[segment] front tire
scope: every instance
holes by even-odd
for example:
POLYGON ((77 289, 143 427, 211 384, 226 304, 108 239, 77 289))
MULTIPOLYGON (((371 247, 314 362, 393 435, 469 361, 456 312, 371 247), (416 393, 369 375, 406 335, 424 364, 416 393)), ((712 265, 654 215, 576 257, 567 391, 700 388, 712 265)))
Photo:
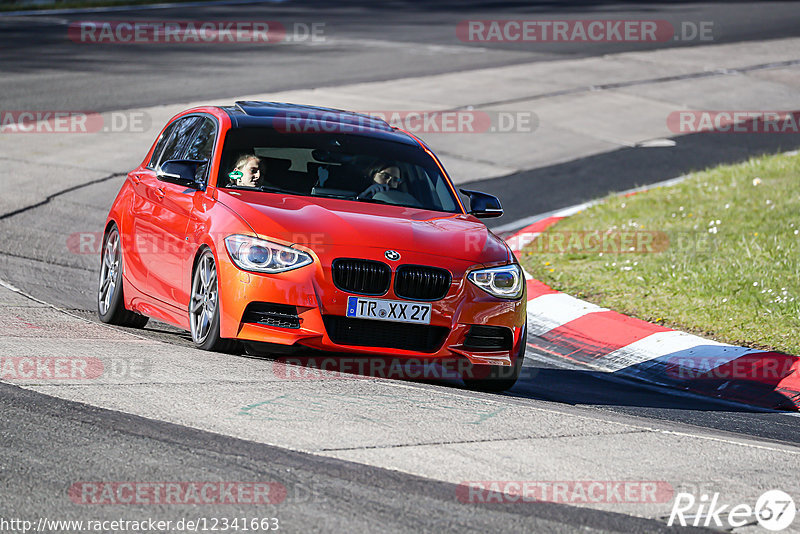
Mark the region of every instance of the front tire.
POLYGON ((197 261, 192 280, 192 287, 189 308, 189 314, 191 333, 195 346, 202 350, 221 352, 233 352, 239 344, 234 340, 221 338, 220 333, 220 320, 217 270, 213 253, 207 247, 201 254, 197 261))
POLYGON ((525 354, 527 345, 527 325, 525 325, 521 336, 519 349, 513 366, 469 366, 468 372, 462 378, 467 389, 488 392, 502 392, 512 388, 515 384, 521 374, 525 354))
POLYGON ((104 237, 101 258, 101 265, 97 298, 97 307, 99 319, 104 323, 133 328, 143 328, 147 323, 149 318, 124 308, 124 302, 122 276, 122 250, 119 232, 115 224, 112 224, 104 237))

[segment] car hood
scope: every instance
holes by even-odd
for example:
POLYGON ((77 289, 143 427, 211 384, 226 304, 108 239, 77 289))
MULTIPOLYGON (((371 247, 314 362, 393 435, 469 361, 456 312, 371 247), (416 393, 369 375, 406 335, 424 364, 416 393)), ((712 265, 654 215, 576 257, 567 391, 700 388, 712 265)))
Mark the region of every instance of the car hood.
POLYGON ((257 192, 220 192, 219 200, 234 211, 248 223, 259 236, 307 246, 314 249, 316 245, 328 245, 390 249, 421 252, 479 263, 506 261, 510 258, 505 242, 493 234, 477 219, 469 215, 444 213, 421 209, 316 197, 291 196, 257 192))

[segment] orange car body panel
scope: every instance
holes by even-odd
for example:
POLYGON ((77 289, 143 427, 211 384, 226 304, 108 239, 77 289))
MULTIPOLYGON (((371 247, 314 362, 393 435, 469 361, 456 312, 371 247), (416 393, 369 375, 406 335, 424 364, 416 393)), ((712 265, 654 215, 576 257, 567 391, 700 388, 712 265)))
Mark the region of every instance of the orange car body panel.
MULTIPOLYGON (((459 213, 444 213, 414 208, 294 195, 216 189, 224 137, 233 124, 225 111, 212 106, 187 110, 169 121, 195 113, 214 118, 218 127, 206 191, 193 191, 158 179, 149 165, 156 142, 138 167, 130 172, 113 204, 106 224, 116 223, 122 238, 124 307, 188 330, 190 290, 194 261, 203 247, 211 248, 217 262, 221 337, 288 345, 298 345, 327 351, 436 359, 464 357, 474 364, 512 365, 520 345, 526 319, 526 297, 514 301, 493 297, 465 279, 470 270, 516 262, 506 244, 466 211, 452 183, 433 152, 408 133, 436 162, 458 201, 459 213), (380 347, 340 345, 330 340, 322 315, 346 316, 347 297, 355 294, 340 290, 332 283, 331 264, 334 258, 358 258, 388 263, 383 255, 388 248, 399 252, 404 263, 444 268, 453 274, 450 289, 443 299, 432 302, 431 325, 448 327, 449 333, 437 352, 423 353, 380 347), (250 235, 300 249, 312 255, 313 264, 277 274, 247 272, 234 265, 223 239, 234 234, 250 235), (241 322, 245 309, 250 302, 279 303, 297 307, 301 327, 293 329, 241 322), (461 346, 470 324, 504 326, 512 330, 513 348, 508 351, 475 352, 461 346)), ((398 300, 393 283, 386 294, 374 298, 398 300)))

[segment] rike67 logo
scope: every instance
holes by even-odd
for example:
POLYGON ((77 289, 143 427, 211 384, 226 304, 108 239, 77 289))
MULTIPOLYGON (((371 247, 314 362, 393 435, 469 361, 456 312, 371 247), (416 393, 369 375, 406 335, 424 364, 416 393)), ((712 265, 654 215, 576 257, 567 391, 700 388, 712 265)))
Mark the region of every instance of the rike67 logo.
POLYGON ((715 493, 711 496, 704 494, 698 499, 690 493, 677 493, 667 524, 671 527, 675 524, 682 526, 707 527, 716 527, 728 530, 741 527, 756 522, 765 529, 776 532, 786 529, 793 523, 796 513, 796 506, 791 496, 781 490, 769 490, 761 495, 757 500, 754 508, 749 504, 740 504, 733 506, 726 504, 720 504, 719 493, 715 493))

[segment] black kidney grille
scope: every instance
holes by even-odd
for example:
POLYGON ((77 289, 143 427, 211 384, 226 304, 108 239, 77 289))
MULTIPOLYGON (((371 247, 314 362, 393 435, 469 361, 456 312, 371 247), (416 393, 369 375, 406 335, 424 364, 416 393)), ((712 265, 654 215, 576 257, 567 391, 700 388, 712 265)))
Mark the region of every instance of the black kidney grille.
POLYGON ((391 278, 391 270, 388 265, 375 261, 356 259, 335 259, 332 265, 333 281, 336 287, 344 291, 367 295, 383 295, 388 291, 391 278))
POLYGON ((512 333, 509 328, 496 326, 472 325, 469 330, 465 338, 463 345, 465 348, 477 351, 504 351, 511 350, 513 342, 512 337, 512 333))
POLYGON ((259 302, 252 302, 247 307, 243 315, 242 322, 261 324, 278 327, 295 329, 300 328, 299 319, 296 306, 259 302))
POLYGON ((397 270, 395 277, 394 291, 397 296, 412 300, 439 300, 445 297, 451 286, 451 274, 447 270, 433 267, 410 265, 401 265, 397 270))
POLYGON ((328 335, 334 343, 346 345, 376 347, 398 349, 424 353, 432 353, 437 351, 448 335, 449 329, 445 327, 380 321, 334 316, 324 316, 323 319, 328 335))

